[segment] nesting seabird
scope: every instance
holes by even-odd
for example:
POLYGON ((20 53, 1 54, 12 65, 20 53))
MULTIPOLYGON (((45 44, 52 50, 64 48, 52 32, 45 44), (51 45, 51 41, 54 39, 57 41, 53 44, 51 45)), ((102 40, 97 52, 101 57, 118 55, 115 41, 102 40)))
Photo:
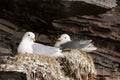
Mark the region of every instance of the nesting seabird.
POLYGON ((61 38, 58 38, 58 40, 55 44, 54 46, 58 48, 67 49, 78 49, 82 51, 89 52, 91 52, 97 49, 92 43, 92 40, 88 40, 78 41, 72 41, 69 35, 67 34, 63 34, 59 37, 61 38))
POLYGON ((49 56, 62 56, 61 50, 58 48, 53 47, 41 44, 33 42, 35 41, 35 34, 32 32, 26 32, 23 37, 19 45, 17 50, 19 54, 20 53, 24 53, 37 54, 49 56))

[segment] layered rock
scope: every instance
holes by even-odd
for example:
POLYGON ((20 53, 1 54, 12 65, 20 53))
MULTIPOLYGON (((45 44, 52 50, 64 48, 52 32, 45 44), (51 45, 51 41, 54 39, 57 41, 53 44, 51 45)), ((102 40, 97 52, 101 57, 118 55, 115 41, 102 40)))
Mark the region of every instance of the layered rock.
POLYGON ((32 31, 36 33, 37 37, 37 41, 40 42, 51 45, 53 45, 57 39, 56 35, 57 36, 61 35, 63 33, 67 33, 71 35, 72 39, 78 39, 76 40, 87 39, 92 39, 94 43, 94 45, 98 47, 98 50, 94 52, 90 53, 95 63, 96 68, 98 73, 98 79, 102 79, 108 80, 110 79, 115 80, 119 79, 120 73, 120 59, 119 61, 120 55, 120 35, 119 37, 120 33, 119 34, 120 28, 119 29, 120 23, 120 1, 112 0, 83 0, 72 0, 62 1, 54 0, 46 2, 43 1, 39 2, 39 0, 28 0, 24 1, 24 0, 20 1, 12 0, 13 1, 6 0, 2 1, 2 0, 0 2, 0 17, 3 19, 0 19, 0 46, 2 49, 0 52, 3 53, 3 48, 8 49, 4 51, 8 51, 11 53, 11 49, 16 52, 16 48, 21 39, 22 36, 24 32, 28 31, 32 31), (118 4, 117 6, 115 5, 118 4))

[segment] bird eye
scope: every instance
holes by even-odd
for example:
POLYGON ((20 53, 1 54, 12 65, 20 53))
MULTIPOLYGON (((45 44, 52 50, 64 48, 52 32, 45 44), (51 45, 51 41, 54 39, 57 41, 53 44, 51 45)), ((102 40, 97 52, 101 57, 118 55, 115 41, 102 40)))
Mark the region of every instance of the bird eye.
POLYGON ((66 37, 65 38, 66 40, 66 37))
POLYGON ((30 36, 30 34, 27 35, 30 36))

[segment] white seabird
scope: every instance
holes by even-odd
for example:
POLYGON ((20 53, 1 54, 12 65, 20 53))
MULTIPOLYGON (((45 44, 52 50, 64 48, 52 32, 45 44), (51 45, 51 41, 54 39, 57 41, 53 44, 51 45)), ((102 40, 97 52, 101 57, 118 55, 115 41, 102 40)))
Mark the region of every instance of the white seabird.
POLYGON ((92 43, 92 40, 88 40, 78 41, 72 41, 69 35, 67 34, 63 34, 60 36, 61 37, 57 39, 59 40, 55 43, 54 47, 65 49, 67 48, 68 49, 78 49, 82 51, 89 52, 91 52, 97 49, 92 43))
POLYGON ((33 42, 35 41, 35 34, 32 32, 26 32, 23 37, 18 47, 17 52, 19 53, 23 53, 36 54, 44 55, 49 56, 62 56, 61 50, 58 48, 53 47, 44 45, 42 44, 37 43, 33 42))

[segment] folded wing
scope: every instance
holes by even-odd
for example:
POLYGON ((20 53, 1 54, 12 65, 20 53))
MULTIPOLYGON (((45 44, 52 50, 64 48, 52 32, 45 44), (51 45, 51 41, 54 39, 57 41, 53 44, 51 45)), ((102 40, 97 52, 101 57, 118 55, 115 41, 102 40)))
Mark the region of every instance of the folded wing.
POLYGON ((61 56, 62 54, 61 55, 61 50, 58 48, 53 47, 44 45, 43 44, 35 43, 34 43, 32 47, 33 47, 33 53, 40 54, 48 56, 61 56))

